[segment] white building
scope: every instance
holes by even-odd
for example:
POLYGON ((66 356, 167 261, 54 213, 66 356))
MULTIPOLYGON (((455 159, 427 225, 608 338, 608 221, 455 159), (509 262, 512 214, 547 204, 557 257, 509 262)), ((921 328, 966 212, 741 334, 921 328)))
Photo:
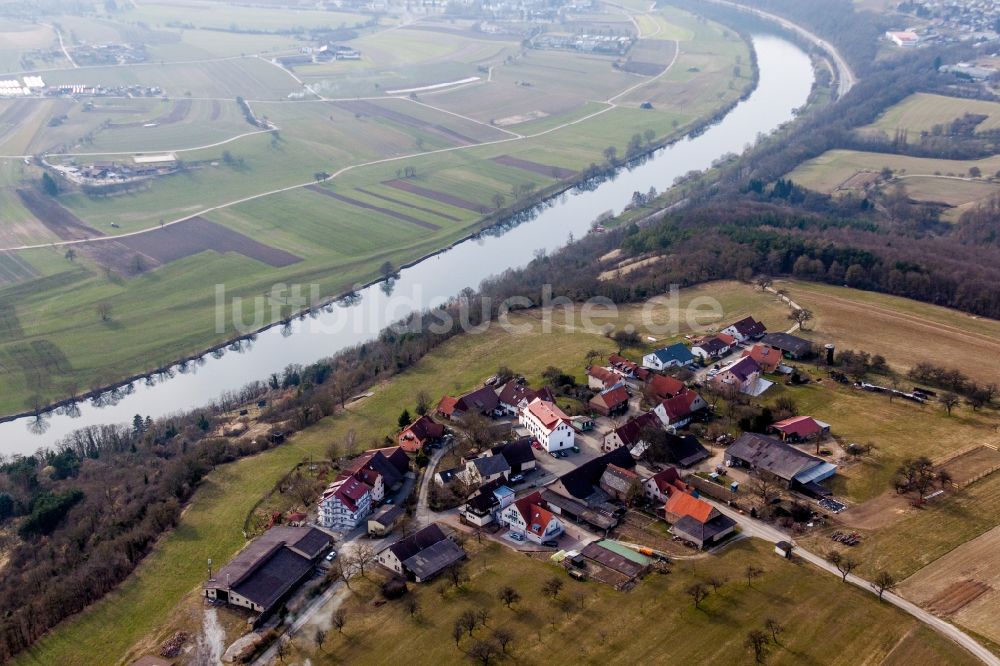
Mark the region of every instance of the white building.
POLYGON ((499 515, 499 522, 509 528, 511 532, 519 533, 534 543, 539 543, 556 538, 564 531, 564 527, 559 518, 549 511, 539 492, 535 492, 511 504, 502 510, 499 515))
POLYGON ((373 502, 371 486, 351 476, 334 481, 325 491, 318 507, 319 524, 327 529, 342 530, 354 529, 371 514, 373 502))
POLYGON ((519 415, 519 421, 540 444, 547 452, 570 448, 575 444, 575 431, 568 416, 554 403, 535 398, 519 415))

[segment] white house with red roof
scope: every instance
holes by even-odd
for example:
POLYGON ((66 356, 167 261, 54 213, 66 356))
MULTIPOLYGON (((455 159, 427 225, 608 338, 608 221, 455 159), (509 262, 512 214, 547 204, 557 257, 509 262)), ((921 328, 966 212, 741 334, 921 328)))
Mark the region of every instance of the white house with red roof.
POLYGON ((510 504, 500 513, 499 522, 509 527, 510 531, 521 534, 534 543, 538 543, 558 537, 565 530, 562 522, 550 511, 538 490, 510 504))
POLYGON ((647 498, 654 502, 665 503, 674 493, 679 492, 693 494, 695 488, 681 480, 678 470, 674 467, 670 466, 643 481, 644 490, 647 498))
POLYGON ((721 333, 731 336, 740 342, 758 339, 766 333, 766 327, 760 322, 751 317, 746 317, 722 329, 721 333))
POLYGON ((371 513, 373 502, 371 486, 354 476, 347 476, 335 480, 325 491, 319 503, 318 509, 319 523, 325 528, 337 530, 349 530, 358 526, 371 513))
POLYGON ((671 426, 678 429, 690 423, 695 413, 708 407, 706 403, 697 392, 688 389, 679 394, 662 401, 652 410, 664 426, 671 426))
POLYGON ((527 405, 519 414, 519 423, 526 428, 532 437, 538 441, 545 450, 549 452, 571 448, 575 443, 575 430, 572 426, 571 420, 555 403, 536 398, 527 405))

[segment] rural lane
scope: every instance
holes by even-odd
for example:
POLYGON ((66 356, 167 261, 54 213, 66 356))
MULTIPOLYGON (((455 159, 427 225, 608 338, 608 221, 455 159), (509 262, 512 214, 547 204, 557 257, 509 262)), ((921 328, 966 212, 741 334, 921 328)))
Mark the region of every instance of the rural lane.
POLYGON ((782 16, 756 9, 740 3, 727 0, 707 0, 716 4, 725 5, 742 11, 746 11, 779 24, 784 28, 798 34, 814 44, 830 56, 839 74, 838 97, 844 97, 857 82, 857 77, 846 61, 835 47, 829 42, 782 16))
MULTIPOLYGON (((985 664, 989 666, 1000 666, 1000 657, 995 655, 970 636, 955 626, 939 618, 896 594, 886 591, 883 596, 884 600, 894 605, 963 647, 985 664)), ((704 498, 720 511, 737 522, 745 535, 774 543, 781 541, 788 541, 794 544, 794 540, 782 530, 738 512, 725 505, 710 499, 704 498)), ((794 554, 806 561, 838 577, 843 577, 838 569, 822 557, 795 545, 794 554)), ((847 581, 866 591, 877 595, 869 581, 852 574, 847 577, 847 581)))

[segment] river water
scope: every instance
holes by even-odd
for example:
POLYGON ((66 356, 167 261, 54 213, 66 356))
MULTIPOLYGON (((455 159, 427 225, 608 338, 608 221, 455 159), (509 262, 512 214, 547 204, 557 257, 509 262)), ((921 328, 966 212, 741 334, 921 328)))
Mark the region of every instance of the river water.
POLYGON ((699 134, 656 151, 642 164, 622 171, 590 191, 571 191, 557 197, 531 219, 501 234, 484 234, 403 270, 389 295, 378 285, 359 290, 360 301, 350 306, 336 305, 326 311, 261 332, 254 341, 244 343, 241 350, 206 356, 157 382, 136 381, 128 392, 112 401, 90 401, 79 404, 77 413, 71 416, 62 409, 45 417, 42 429, 33 417, 0 423, 0 454, 33 453, 38 447, 51 445, 75 429, 90 425, 131 421, 135 413, 155 418, 204 405, 223 393, 255 380, 261 380, 291 364, 308 364, 370 338, 411 311, 432 307, 457 295, 464 287, 476 288, 484 278, 527 264, 540 251, 553 251, 566 244, 571 234, 577 238, 587 233, 593 220, 604 211, 621 212, 635 191, 664 190, 680 175, 707 168, 722 155, 743 152, 759 135, 769 133, 794 117, 794 111, 806 102, 814 79, 809 57, 794 44, 772 35, 753 35, 760 73, 758 87, 716 124, 699 134))

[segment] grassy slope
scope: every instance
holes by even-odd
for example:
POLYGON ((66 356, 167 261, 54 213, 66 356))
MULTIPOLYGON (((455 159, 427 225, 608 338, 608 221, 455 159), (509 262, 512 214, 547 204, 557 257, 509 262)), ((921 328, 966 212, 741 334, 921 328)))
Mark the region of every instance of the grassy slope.
MULTIPOLYGON (((489 628, 475 633, 485 638, 492 628, 503 627, 514 633, 513 654, 518 663, 707 663, 752 664, 753 656, 742 646, 747 630, 761 626, 765 618, 774 617, 788 626, 768 664, 878 664, 912 630, 921 644, 918 652, 927 660, 957 664, 974 663, 971 657, 918 625, 915 621, 858 589, 845 585, 803 563, 790 563, 776 557, 768 545, 744 540, 715 557, 679 563, 669 576, 652 575, 626 595, 601 584, 572 582, 558 567, 518 555, 497 544, 469 544, 471 580, 465 588, 439 597, 433 585, 415 586, 412 591, 422 610, 420 620, 411 619, 401 602, 391 602, 374 609, 368 600, 378 597, 375 585, 362 583, 345 607, 348 620, 343 636, 330 631, 323 651, 349 663, 368 664, 406 662, 420 664, 454 663, 460 657, 450 633, 454 621, 463 610, 485 608, 490 611, 489 628), (730 582, 696 609, 684 592, 689 584, 712 575, 728 578, 730 582), (543 581, 555 574, 567 583, 561 594, 565 609, 540 593, 543 581), (497 590, 508 583, 518 589, 524 599, 509 610, 496 599, 497 590), (768 572, 749 589, 741 572, 751 563, 768 572)), ((320 657, 309 635, 296 642, 303 656, 320 657)), ((460 646, 467 650, 473 641, 466 637, 460 646)))
POLYGON ((994 156, 980 160, 967 161, 912 157, 899 155, 836 149, 825 153, 796 167, 787 176, 798 184, 813 190, 830 193, 850 177, 861 171, 879 171, 886 166, 897 174, 966 176, 971 167, 976 166, 986 175, 995 174, 1000 167, 1000 156, 994 156))
POLYGON ((988 116, 977 128, 977 132, 1000 128, 1000 104, 981 100, 971 100, 917 92, 886 111, 871 125, 867 129, 878 129, 891 134, 900 128, 915 133, 931 130, 934 125, 946 124, 968 113, 988 116))

